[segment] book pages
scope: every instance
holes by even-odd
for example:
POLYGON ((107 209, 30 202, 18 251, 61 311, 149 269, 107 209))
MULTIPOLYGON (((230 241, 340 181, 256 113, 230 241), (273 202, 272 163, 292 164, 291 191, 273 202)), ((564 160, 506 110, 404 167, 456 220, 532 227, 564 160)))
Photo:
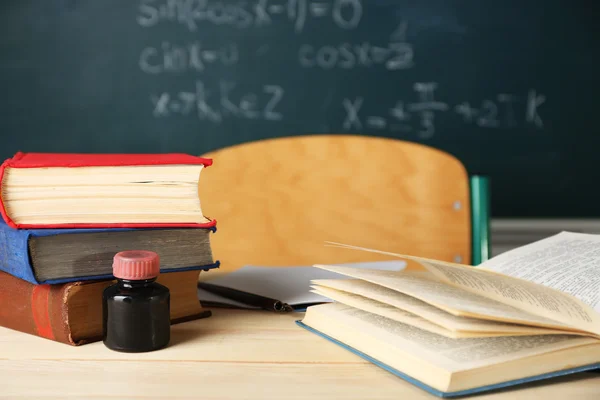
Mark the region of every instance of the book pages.
POLYGON ((596 312, 600 313, 600 235, 563 232, 556 235, 507 252, 499 255, 483 263, 479 267, 553 288, 572 295, 593 308, 596 312))
POLYGON ((475 317, 484 319, 563 329, 569 327, 565 324, 527 312, 503 303, 440 281, 428 279, 425 274, 412 274, 408 272, 395 272, 375 270, 362 270, 350 267, 319 265, 314 266, 320 268, 370 282, 411 296, 455 315, 475 317))
POLYGON ((397 357, 391 352, 395 349, 399 349, 419 360, 435 365, 452 372, 497 364, 535 355, 588 344, 598 343, 598 339, 568 335, 543 335, 453 339, 425 331, 412 326, 342 304, 330 303, 309 308, 304 320, 306 324, 331 336, 352 347, 363 349, 368 353, 377 348, 388 349, 380 354, 369 354, 392 366, 397 363, 397 357), (372 343, 378 342, 379 346, 372 343))
MULTIPOLYGON (((370 300, 406 311, 444 328, 449 331, 454 332, 454 336, 448 333, 444 336, 451 337, 513 335, 550 334, 565 333, 563 331, 547 328, 543 328, 458 316, 449 313, 425 302, 399 292, 359 279, 316 279, 311 282, 316 285, 317 289, 325 294, 333 300, 365 310, 378 313, 365 307, 363 299, 370 300), (341 293, 354 294, 356 298, 354 302, 335 295, 341 293), (334 289, 336 292, 325 292, 324 288, 334 289)), ((381 313, 379 315, 387 316, 381 313)))
POLYGON ((347 293, 333 289, 318 286, 310 291, 329 298, 340 303, 392 319, 393 320, 407 324, 423 330, 451 338, 457 338, 462 337, 459 333, 451 331, 424 319, 416 315, 389 305, 349 293, 347 293))
POLYGON ((16 224, 49 225, 72 223, 96 224, 157 223, 207 223, 211 220, 203 215, 198 192, 198 183, 204 165, 176 165, 90 166, 76 168, 54 167, 24 168, 5 168, 2 190, 2 200, 9 216, 16 224))
POLYGON ((412 260, 421 264, 439 279, 451 285, 485 297, 513 307, 528 313, 537 315, 542 318, 557 321, 574 328, 600 336, 600 314, 584 302, 569 294, 546 286, 481 268, 412 256, 329 242, 331 246, 342 248, 385 254, 403 259, 412 260))
POLYGON ((592 308, 578 299, 570 295, 548 287, 523 280, 467 266, 454 265, 433 260, 427 260, 410 257, 419 262, 441 279, 452 285, 489 298, 539 316, 561 322, 568 325, 600 336, 600 314, 596 313, 592 308))

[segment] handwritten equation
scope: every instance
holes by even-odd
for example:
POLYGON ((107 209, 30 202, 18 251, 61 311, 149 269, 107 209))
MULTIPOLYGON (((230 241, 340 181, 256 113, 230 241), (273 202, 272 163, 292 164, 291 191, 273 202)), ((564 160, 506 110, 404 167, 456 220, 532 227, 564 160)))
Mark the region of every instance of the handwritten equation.
POLYGON ((183 25, 191 32, 195 32, 200 24, 205 23, 220 26, 230 26, 240 29, 269 26, 273 24, 274 20, 283 19, 291 23, 295 32, 299 33, 304 30, 309 20, 321 20, 328 21, 341 29, 354 30, 360 23, 363 13, 362 0, 258 0, 245 2, 229 3, 224 1, 206 0, 141 0, 136 20, 139 25, 145 27, 151 27, 163 22, 177 23, 183 25))
POLYGON ((194 115, 200 120, 216 123, 220 123, 226 118, 238 118, 252 120, 260 119, 266 121, 279 121, 283 119, 283 115, 278 109, 284 97, 285 91, 281 86, 270 84, 262 85, 258 92, 248 92, 240 89, 235 82, 222 80, 215 85, 209 86, 201 80, 197 80, 191 91, 179 91, 174 93, 164 92, 149 96, 153 106, 153 116, 157 118, 164 118, 173 115, 187 116, 194 115))
POLYGON ((300 66, 304 68, 319 68, 325 70, 336 68, 345 69, 351 69, 359 67, 367 68, 374 66, 381 65, 388 70, 402 70, 414 67, 414 54, 413 47, 410 43, 402 42, 391 42, 386 47, 373 45, 368 42, 363 42, 359 44, 342 43, 338 46, 322 46, 317 48, 314 46, 306 44, 301 46, 298 52, 298 58, 300 66))
POLYGON ((341 104, 345 112, 345 118, 342 124, 344 130, 359 131, 365 129, 400 131, 405 133, 414 132, 422 139, 429 139, 433 137, 436 131, 436 115, 451 113, 467 124, 473 124, 482 128, 512 128, 524 123, 539 129, 543 128, 543 121, 540 114, 540 109, 546 101, 545 96, 532 89, 524 96, 502 93, 491 99, 486 99, 476 104, 466 101, 452 105, 435 99, 436 82, 418 82, 413 85, 417 100, 409 103, 399 100, 388 108, 386 114, 364 112, 365 98, 360 96, 352 98, 344 98, 341 104))
MULTIPOLYGON (((363 0, 257 0, 237 1, 215 0, 139 0, 136 21, 143 30, 164 22, 182 25, 190 38, 177 42, 166 39, 142 48, 138 56, 138 68, 147 75, 194 73, 200 76, 209 68, 219 73, 239 64, 273 65, 266 55, 271 44, 263 39, 254 49, 243 48, 241 52, 236 42, 219 40, 216 46, 210 36, 198 34, 202 24, 223 26, 229 30, 290 24, 292 35, 299 35, 321 24, 328 24, 343 30, 357 29, 364 17, 363 0), (254 57, 240 60, 241 55, 254 57)), ((464 124, 484 129, 508 129, 525 126, 543 130, 544 122, 542 116, 546 96, 534 88, 518 94, 500 93, 475 101, 469 99, 455 103, 437 99, 438 83, 433 81, 413 82, 411 94, 382 104, 382 100, 374 101, 360 95, 344 98, 318 110, 307 111, 307 117, 319 118, 319 113, 330 113, 341 108, 345 114, 341 123, 342 130, 360 132, 367 130, 398 132, 417 135, 421 139, 429 139, 435 136, 440 123, 452 123, 452 118, 464 124)), ((193 77, 187 90, 175 90, 149 94, 153 116, 162 119, 176 116, 195 117, 202 121, 218 124, 229 118, 275 122, 284 121, 284 101, 293 102, 300 93, 293 93, 286 98, 285 84, 260 84, 229 79, 198 79, 193 77)), ((301 79, 303 70, 316 69, 327 71, 376 68, 392 71, 400 71, 415 68, 415 49, 408 36, 408 23, 400 16, 395 16, 393 25, 389 26, 389 36, 379 37, 375 41, 357 39, 354 35, 337 43, 328 43, 326 36, 320 43, 312 43, 307 40, 295 45, 296 59, 292 65, 283 66, 301 79)), ((335 95, 334 88, 319 88, 335 95)), ((310 107, 314 102, 307 98, 308 104, 300 108, 310 107)), ((238 73, 238 67, 229 70, 238 73)), ((227 76, 229 72, 218 76, 227 76)))
POLYGON ((235 42, 225 46, 215 48, 204 44, 199 41, 195 41, 182 45, 178 45, 167 41, 163 41, 160 46, 149 46, 144 48, 140 53, 138 61, 139 68, 146 73, 155 75, 167 72, 175 73, 179 73, 191 70, 195 72, 203 72, 208 65, 215 64, 222 66, 228 66, 236 64, 239 60, 239 51, 235 42))

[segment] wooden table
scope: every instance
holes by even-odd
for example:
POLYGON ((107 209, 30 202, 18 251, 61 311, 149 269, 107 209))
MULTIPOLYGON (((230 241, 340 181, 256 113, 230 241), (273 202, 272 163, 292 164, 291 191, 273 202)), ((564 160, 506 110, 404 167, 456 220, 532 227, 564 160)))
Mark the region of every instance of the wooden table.
MULTIPOLYGON (((433 399, 437 398, 342 349, 295 325, 294 321, 304 314, 279 315, 257 311, 227 310, 213 309, 213 317, 172 326, 172 346, 161 351, 139 354, 127 354, 110 351, 100 342, 77 347, 72 347, 0 327, 0 398, 19 399, 29 398, 42 399, 56 398, 169 399, 313 399, 433 399)), ((571 400, 600 399, 600 373, 583 373, 575 376, 507 391, 474 397, 480 399, 565 399, 571 400)))

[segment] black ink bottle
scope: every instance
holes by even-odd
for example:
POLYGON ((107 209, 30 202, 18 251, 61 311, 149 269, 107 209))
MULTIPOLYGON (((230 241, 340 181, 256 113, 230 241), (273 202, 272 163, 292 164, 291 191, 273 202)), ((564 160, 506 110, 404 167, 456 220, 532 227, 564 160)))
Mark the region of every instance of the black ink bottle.
POLYGON ((158 254, 150 251, 133 250, 120 252, 115 255, 113 261, 113 274, 118 281, 104 290, 103 295, 103 343, 110 349, 123 352, 146 352, 160 349, 166 347, 170 340, 170 293, 168 288, 156 282, 156 278, 159 274, 160 262, 158 254))

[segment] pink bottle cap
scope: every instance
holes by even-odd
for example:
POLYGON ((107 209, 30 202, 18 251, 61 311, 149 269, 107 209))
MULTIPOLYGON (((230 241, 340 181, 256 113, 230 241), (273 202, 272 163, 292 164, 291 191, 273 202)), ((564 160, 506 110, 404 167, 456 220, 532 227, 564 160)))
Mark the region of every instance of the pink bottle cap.
POLYGON ((129 251, 123 251, 116 254, 113 259, 113 275, 117 278, 131 280, 143 280, 155 278, 160 274, 160 260, 158 254, 154 252, 141 250, 131 250, 129 251))

